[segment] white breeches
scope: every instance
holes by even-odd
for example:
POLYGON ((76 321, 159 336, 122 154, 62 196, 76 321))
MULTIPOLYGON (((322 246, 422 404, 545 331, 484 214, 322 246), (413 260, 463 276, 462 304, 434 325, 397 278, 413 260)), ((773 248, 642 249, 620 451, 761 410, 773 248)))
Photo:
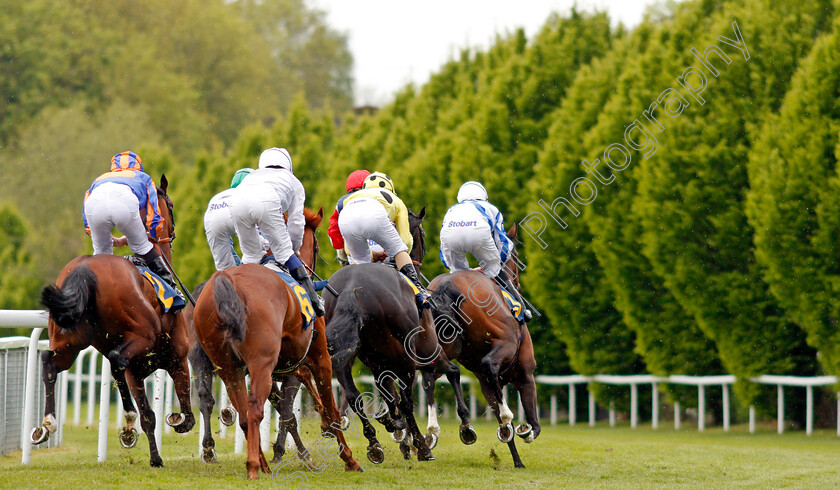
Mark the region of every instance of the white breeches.
POLYGON ((277 195, 270 187, 263 190, 263 186, 250 186, 247 194, 243 192, 238 192, 230 209, 243 256, 242 264, 259 263, 263 255, 263 250, 260 240, 259 231, 261 231, 267 240, 276 260, 282 264, 286 262, 294 253, 291 240, 277 195))
POLYGON ((455 220, 445 221, 440 237, 440 249, 444 260, 451 272, 465 270, 470 268, 466 253, 473 255, 480 265, 484 274, 492 278, 496 277, 501 269, 501 256, 492 237, 492 233, 489 224, 484 221, 471 219, 469 220, 455 220))
POLYGON ((205 212, 204 217, 204 225, 206 237, 214 260, 216 270, 222 270, 236 265, 232 245, 231 238, 235 233, 235 229, 232 216, 228 207, 223 208, 205 212))
POLYGON ((381 245, 390 257, 395 257, 400 251, 407 251, 407 247, 400 237, 382 204, 372 199, 360 199, 346 203, 339 216, 339 229, 345 241, 350 263, 354 264, 371 262, 371 247, 368 240, 372 240, 381 245))
POLYGON ((153 244, 149 241, 146 228, 141 218, 138 199, 128 186, 116 183, 105 183, 95 188, 84 204, 84 210, 91 233, 94 255, 113 253, 111 230, 115 227, 127 237, 129 249, 135 254, 142 255, 147 253, 153 248, 153 244))

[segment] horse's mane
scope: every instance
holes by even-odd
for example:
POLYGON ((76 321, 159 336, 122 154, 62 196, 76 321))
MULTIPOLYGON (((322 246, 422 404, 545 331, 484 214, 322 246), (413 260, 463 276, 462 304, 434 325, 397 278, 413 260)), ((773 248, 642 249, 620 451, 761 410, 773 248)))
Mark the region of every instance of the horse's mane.
POLYGON ((319 214, 319 213, 308 208, 304 208, 304 214, 306 225, 314 229, 318 228, 322 222, 323 216, 319 214))

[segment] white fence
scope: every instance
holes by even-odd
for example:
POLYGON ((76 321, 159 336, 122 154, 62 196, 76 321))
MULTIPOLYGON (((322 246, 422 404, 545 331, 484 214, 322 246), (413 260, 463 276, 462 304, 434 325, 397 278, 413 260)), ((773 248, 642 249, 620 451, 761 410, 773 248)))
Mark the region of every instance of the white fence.
MULTIPOLYGON (((699 432, 705 429, 706 387, 719 385, 722 389, 723 430, 728 432, 730 425, 729 387, 737 381, 733 375, 705 376, 674 375, 666 377, 647 375, 570 375, 566 376, 537 376, 535 382, 541 386, 568 386, 568 421, 571 426, 576 424, 577 404, 575 387, 580 384, 596 383, 626 386, 630 389, 630 427, 635 428, 638 424, 638 386, 651 386, 651 425, 655 430, 659 425, 659 384, 675 384, 696 386, 698 391, 697 419, 699 432)), ((73 375, 73 423, 80 424, 82 406, 81 397, 83 384, 88 383, 87 424, 93 426, 97 383, 100 400, 98 424, 99 435, 98 461, 105 461, 107 457, 108 430, 112 394, 117 396, 117 423, 122 419, 122 404, 112 386, 109 361, 91 347, 81 352, 75 364, 73 375), (101 370, 97 376, 96 368, 101 358, 101 370)), ((29 442, 29 435, 39 418, 44 403, 36 403, 36 391, 40 384, 38 350, 48 348, 46 341, 38 341, 47 322, 46 313, 36 310, 28 311, 0 310, 0 327, 18 327, 33 328, 28 344, 25 377, 24 415, 21 430, 22 464, 28 464, 31 459, 32 446, 29 442)), ((775 385, 778 391, 778 433, 783 433, 784 415, 784 387, 804 387, 806 391, 806 433, 810 435, 813 430, 813 387, 837 384, 837 378, 832 376, 808 377, 764 375, 749 380, 756 383, 775 385)), ((152 377, 153 408, 158 422, 154 435, 160 448, 162 440, 164 410, 170 413, 174 399, 172 381, 164 371, 158 370, 152 377)), ((64 423, 67 418, 68 371, 58 379, 57 396, 59 434, 53 444, 60 443, 64 423)), ((464 375, 461 382, 469 387, 469 405, 471 418, 477 418, 476 382, 464 375)), ((269 449, 270 409, 266 403, 266 414, 261 430, 264 451, 269 449)), ((558 397, 553 394, 550 399, 549 423, 556 426, 558 419, 558 397)), ((588 396, 589 425, 594 427, 596 420, 596 404, 591 389, 588 396)), ((244 436, 236 423, 235 453, 242 453, 244 436)), ((419 411, 422 417, 426 411, 425 392, 418 388, 419 411)), ((681 409, 678 402, 674 404, 674 427, 679 430, 681 409)), ((227 392, 217 383, 220 389, 217 399, 221 408, 227 404, 227 392)), ((751 406, 749 412, 749 431, 755 432, 755 409, 751 406)), ((616 425, 616 412, 611 402, 608 413, 610 426, 616 425)), ((357 379, 359 383, 373 385, 373 376, 362 376, 357 379)), ((520 399, 518 405, 518 421, 524 421, 524 411, 520 399)), ((840 435, 840 394, 838 394, 837 434, 840 435)), ((295 400, 295 413, 300 418, 300 391, 295 400)), ((220 437, 226 437, 226 427, 220 426, 220 437)), ((203 430, 203 419, 199 416, 198 429, 203 430)), ((337 382, 333 379, 333 388, 336 399, 337 382)), ((437 383, 448 384, 444 378, 437 383)), ((503 393, 507 400, 507 386, 503 393)), ((167 433, 172 429, 165 427, 167 433)))

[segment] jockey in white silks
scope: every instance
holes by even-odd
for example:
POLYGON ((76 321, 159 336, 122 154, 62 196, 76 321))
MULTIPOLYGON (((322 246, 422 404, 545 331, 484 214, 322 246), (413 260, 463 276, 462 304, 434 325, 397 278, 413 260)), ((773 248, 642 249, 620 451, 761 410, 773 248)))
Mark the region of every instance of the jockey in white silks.
POLYGON ((530 321, 532 316, 503 266, 513 249, 513 244, 505 231, 502 214, 497 207, 489 202, 487 192, 483 185, 474 181, 468 181, 460 187, 457 197, 458 203, 449 208, 443 220, 440 236, 440 256, 443 263, 451 272, 470 269, 466 253, 471 254, 478 260, 483 273, 493 279, 510 293, 521 303, 524 310, 525 321, 530 321))
POLYGON ((263 249, 260 239, 260 231, 265 236, 276 260, 287 268, 292 276, 307 291, 317 316, 324 316, 323 300, 316 294, 313 282, 296 253, 302 244, 305 221, 304 212, 305 191, 302 184, 293 174, 292 160, 286 148, 269 148, 262 153, 259 160, 259 168, 245 177, 238 187, 230 209, 242 253, 242 264, 260 263, 263 256, 263 249), (284 219, 284 213, 288 214, 288 220, 284 219))

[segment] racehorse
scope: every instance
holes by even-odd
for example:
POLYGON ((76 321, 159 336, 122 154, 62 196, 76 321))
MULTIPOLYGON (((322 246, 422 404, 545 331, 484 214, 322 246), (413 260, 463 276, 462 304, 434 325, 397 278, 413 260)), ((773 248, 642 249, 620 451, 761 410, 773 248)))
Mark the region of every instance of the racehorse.
MULTIPOLYGON (((524 468, 514 442, 513 415, 502 395, 502 386, 512 382, 519 393, 528 423, 517 426, 515 433, 530 444, 541 432, 537 415, 534 373, 536 366, 533 347, 527 325, 518 323, 510 311, 499 287, 494 281, 478 271, 469 270, 443 274, 433 279, 429 286, 436 329, 446 355, 451 359, 455 359, 476 375, 483 393, 500 424, 497 435, 500 441, 508 444, 516 468, 524 468)), ((504 267, 515 286, 519 287, 518 256, 515 247, 504 267)), ((424 386, 427 390, 427 398, 434 404, 434 384, 429 375, 424 374, 424 386)), ((517 226, 515 223, 508 232, 509 237, 516 240, 517 226)))
MULTIPOLYGON (((214 373, 214 367, 195 335, 193 321, 194 305, 188 305, 184 312, 188 320, 191 346, 189 357, 195 379, 195 388, 198 395, 200 410, 204 423, 204 429, 202 437, 202 460, 207 463, 216 463, 217 459, 212 431, 211 418, 215 402, 212 392, 214 373)), ((305 225, 300 254, 301 261, 314 271, 318 248, 315 232, 322 222, 323 216, 323 207, 317 212, 304 208, 305 225)), ((292 427, 288 424, 297 425, 290 407, 288 405, 288 413, 284 412, 278 397, 278 392, 272 390, 269 400, 282 417, 293 419, 280 427, 292 427)), ((300 367, 301 375, 315 400, 316 407, 320 405, 320 399, 314 386, 311 381, 311 373, 304 367, 300 367)), ((229 427, 235 423, 237 413, 230 407, 224 407, 220 414, 220 421, 229 427)), ((285 449, 285 432, 281 430, 274 445, 275 456, 272 462, 280 460, 285 449)), ((302 458, 308 457, 295 426, 290 432, 302 458)), ((291 392, 293 376, 283 375, 281 393, 291 392)), ((197 286, 193 293, 194 298, 198 298, 206 285, 206 281, 197 286)), ((301 383, 295 380, 293 397, 301 383)))
MULTIPOLYGON (((119 391, 125 414, 125 426, 121 429, 119 439, 123 447, 133 447, 139 438, 134 426, 137 416, 131 397, 135 400, 141 416, 140 423, 148 438, 151 467, 161 467, 162 462, 154 435, 156 420, 145 393, 144 378, 159 368, 165 369, 172 377, 182 413, 168 415, 165 421, 179 433, 188 432, 196 423, 190 407, 189 374, 187 359, 189 347, 187 322, 182 314, 165 312, 150 281, 140 273, 133 263, 123 257, 107 254, 75 257, 60 272, 56 285, 44 287, 41 302, 49 312, 49 330, 50 349, 41 354, 46 395, 45 415, 42 426, 31 433, 32 444, 42 444, 57 428, 55 417, 55 384, 58 373, 70 368, 81 350, 91 345, 108 358, 113 376, 119 391)), ((165 230, 156 242, 161 253, 171 265, 171 245, 175 238, 172 200, 167 195, 168 182, 164 174, 157 189, 158 204, 165 230)))
MULTIPOLYGON (((414 291, 393 268, 386 265, 373 263, 346 266, 334 274, 328 282, 339 292, 338 297, 326 296, 327 341, 333 358, 333 369, 346 396, 349 405, 360 416, 365 437, 369 440, 367 454, 370 461, 377 465, 384 460, 384 452, 365 411, 366 396, 361 395, 352 378, 352 366, 357 357, 374 372, 376 385, 386 402, 386 409, 378 410, 374 417, 382 423, 398 442, 414 443, 419 461, 434 460, 428 441, 421 434, 414 418, 412 389, 418 367, 431 370, 439 375, 445 372, 460 393, 459 369, 448 360, 439 346, 432 322, 431 314, 427 311, 420 315, 416 306, 414 291)), ((415 239, 411 256, 416 266, 420 264, 425 247, 422 223, 425 213, 425 208, 416 215, 409 213, 410 230, 415 239)))
POLYGON ((322 430, 337 439, 340 454, 348 471, 361 470, 338 427, 339 414, 331 392, 332 371, 324 330, 324 318, 316 317, 310 303, 303 301, 300 287, 293 290, 272 270, 256 264, 246 264, 214 273, 208 281, 196 303, 193 320, 196 336, 225 384, 235 409, 246 417, 239 423, 248 441, 247 477, 257 479, 259 470, 272 473, 260 447, 259 425, 263 418, 263 406, 270 395, 280 396, 275 381, 304 365, 312 375, 321 403, 322 430), (313 321, 307 329, 301 313, 301 305, 313 321), (246 391, 245 378, 246 369, 250 375, 250 394, 246 391))

